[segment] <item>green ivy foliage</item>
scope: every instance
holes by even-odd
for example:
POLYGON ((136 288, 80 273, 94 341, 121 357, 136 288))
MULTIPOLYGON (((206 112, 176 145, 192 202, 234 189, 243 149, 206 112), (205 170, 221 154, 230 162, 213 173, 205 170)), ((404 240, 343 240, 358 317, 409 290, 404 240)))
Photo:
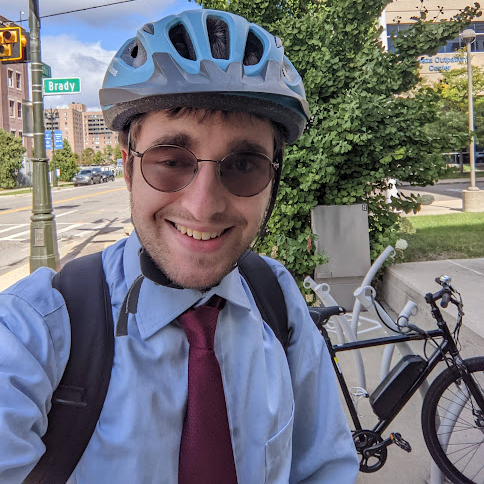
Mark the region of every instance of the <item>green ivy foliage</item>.
POLYGON ((22 157, 25 151, 20 138, 13 135, 0 128, 0 188, 13 188, 17 187, 17 179, 19 171, 22 165, 22 157))
POLYGON ((379 38, 382 30, 378 25, 378 17, 390 0, 201 0, 195 0, 205 8, 215 8, 239 14, 260 25, 281 38, 287 55, 303 77, 312 116, 311 122, 298 143, 287 148, 282 181, 277 205, 269 224, 263 249, 265 253, 273 253, 276 246, 278 257, 300 282, 323 259, 314 253, 310 223, 310 211, 318 204, 345 205, 357 203, 368 203, 370 219, 370 244, 373 261, 389 243, 395 242, 399 219, 394 210, 417 211, 420 203, 416 197, 394 199, 390 206, 380 192, 387 187, 387 180, 391 178, 417 185, 434 183, 445 170, 444 159, 441 154, 446 151, 446 137, 431 138, 423 127, 433 121, 440 106, 439 92, 419 84, 418 67, 419 56, 432 53, 466 26, 473 17, 480 15, 479 4, 463 9, 449 21, 427 20, 424 7, 414 21, 415 25, 394 41, 396 52, 385 52, 379 38))

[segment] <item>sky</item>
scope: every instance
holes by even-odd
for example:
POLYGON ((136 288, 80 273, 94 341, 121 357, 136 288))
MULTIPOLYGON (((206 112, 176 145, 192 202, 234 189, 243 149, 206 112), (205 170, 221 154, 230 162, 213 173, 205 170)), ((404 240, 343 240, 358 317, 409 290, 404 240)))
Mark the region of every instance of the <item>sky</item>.
MULTIPOLYGON (((199 8, 197 4, 188 0, 133 0, 119 4, 59 15, 55 14, 123 1, 119 0, 39 0, 39 12, 41 19, 41 30, 40 30, 42 61, 52 67, 52 78, 80 77, 81 81, 81 93, 52 96, 44 96, 44 105, 45 109, 63 107, 73 102, 84 103, 89 110, 100 110, 98 92, 101 87, 106 69, 112 58, 125 41, 135 36, 137 30, 149 21, 155 21, 167 15, 189 9, 199 8)), ((28 29, 29 0, 0 0, 0 14, 28 29)))

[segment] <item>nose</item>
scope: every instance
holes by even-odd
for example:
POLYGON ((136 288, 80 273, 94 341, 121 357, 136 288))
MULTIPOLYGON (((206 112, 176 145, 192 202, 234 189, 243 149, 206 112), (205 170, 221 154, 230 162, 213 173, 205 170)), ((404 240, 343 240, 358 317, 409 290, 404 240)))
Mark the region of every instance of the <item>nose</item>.
POLYGON ((198 171, 193 181, 181 191, 181 195, 180 202, 183 208, 187 210, 199 221, 210 221, 216 214, 226 212, 229 194, 218 179, 217 172, 217 164, 209 161, 203 161, 198 164, 198 171))

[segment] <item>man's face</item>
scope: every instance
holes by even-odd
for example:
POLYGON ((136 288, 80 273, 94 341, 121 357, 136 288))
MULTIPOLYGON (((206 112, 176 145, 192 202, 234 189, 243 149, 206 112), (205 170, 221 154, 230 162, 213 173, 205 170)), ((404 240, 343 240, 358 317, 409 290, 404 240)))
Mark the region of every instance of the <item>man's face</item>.
MULTIPOLYGON (((142 176, 139 157, 135 157, 131 177, 127 175, 126 166, 127 152, 123 149, 123 159, 125 166, 125 178, 130 192, 132 220, 141 243, 155 262, 171 280, 183 287, 203 289, 214 286, 233 269, 234 264, 255 237, 263 220, 271 192, 271 183, 260 193, 252 197, 238 197, 228 192, 217 178, 217 164, 209 161, 199 163, 199 170, 194 180, 186 187, 178 192, 166 193, 158 191, 148 185, 142 176)), ((134 150, 142 153, 151 146, 158 144, 174 144, 174 140, 191 150, 199 159, 220 160, 230 153, 241 150, 254 149, 273 158, 274 135, 271 122, 246 115, 228 116, 216 113, 203 117, 203 112, 198 111, 175 118, 169 118, 165 112, 153 112, 144 117, 134 150)))

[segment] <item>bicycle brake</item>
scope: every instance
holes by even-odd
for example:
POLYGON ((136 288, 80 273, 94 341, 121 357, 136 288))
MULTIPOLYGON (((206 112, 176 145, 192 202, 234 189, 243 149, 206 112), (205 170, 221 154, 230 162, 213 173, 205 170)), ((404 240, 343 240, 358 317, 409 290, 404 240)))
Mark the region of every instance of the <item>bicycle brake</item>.
POLYGON ((407 452, 411 452, 412 449, 410 444, 407 441, 402 438, 400 433, 390 433, 390 438, 392 441, 394 443, 399 447, 406 451, 407 452))

